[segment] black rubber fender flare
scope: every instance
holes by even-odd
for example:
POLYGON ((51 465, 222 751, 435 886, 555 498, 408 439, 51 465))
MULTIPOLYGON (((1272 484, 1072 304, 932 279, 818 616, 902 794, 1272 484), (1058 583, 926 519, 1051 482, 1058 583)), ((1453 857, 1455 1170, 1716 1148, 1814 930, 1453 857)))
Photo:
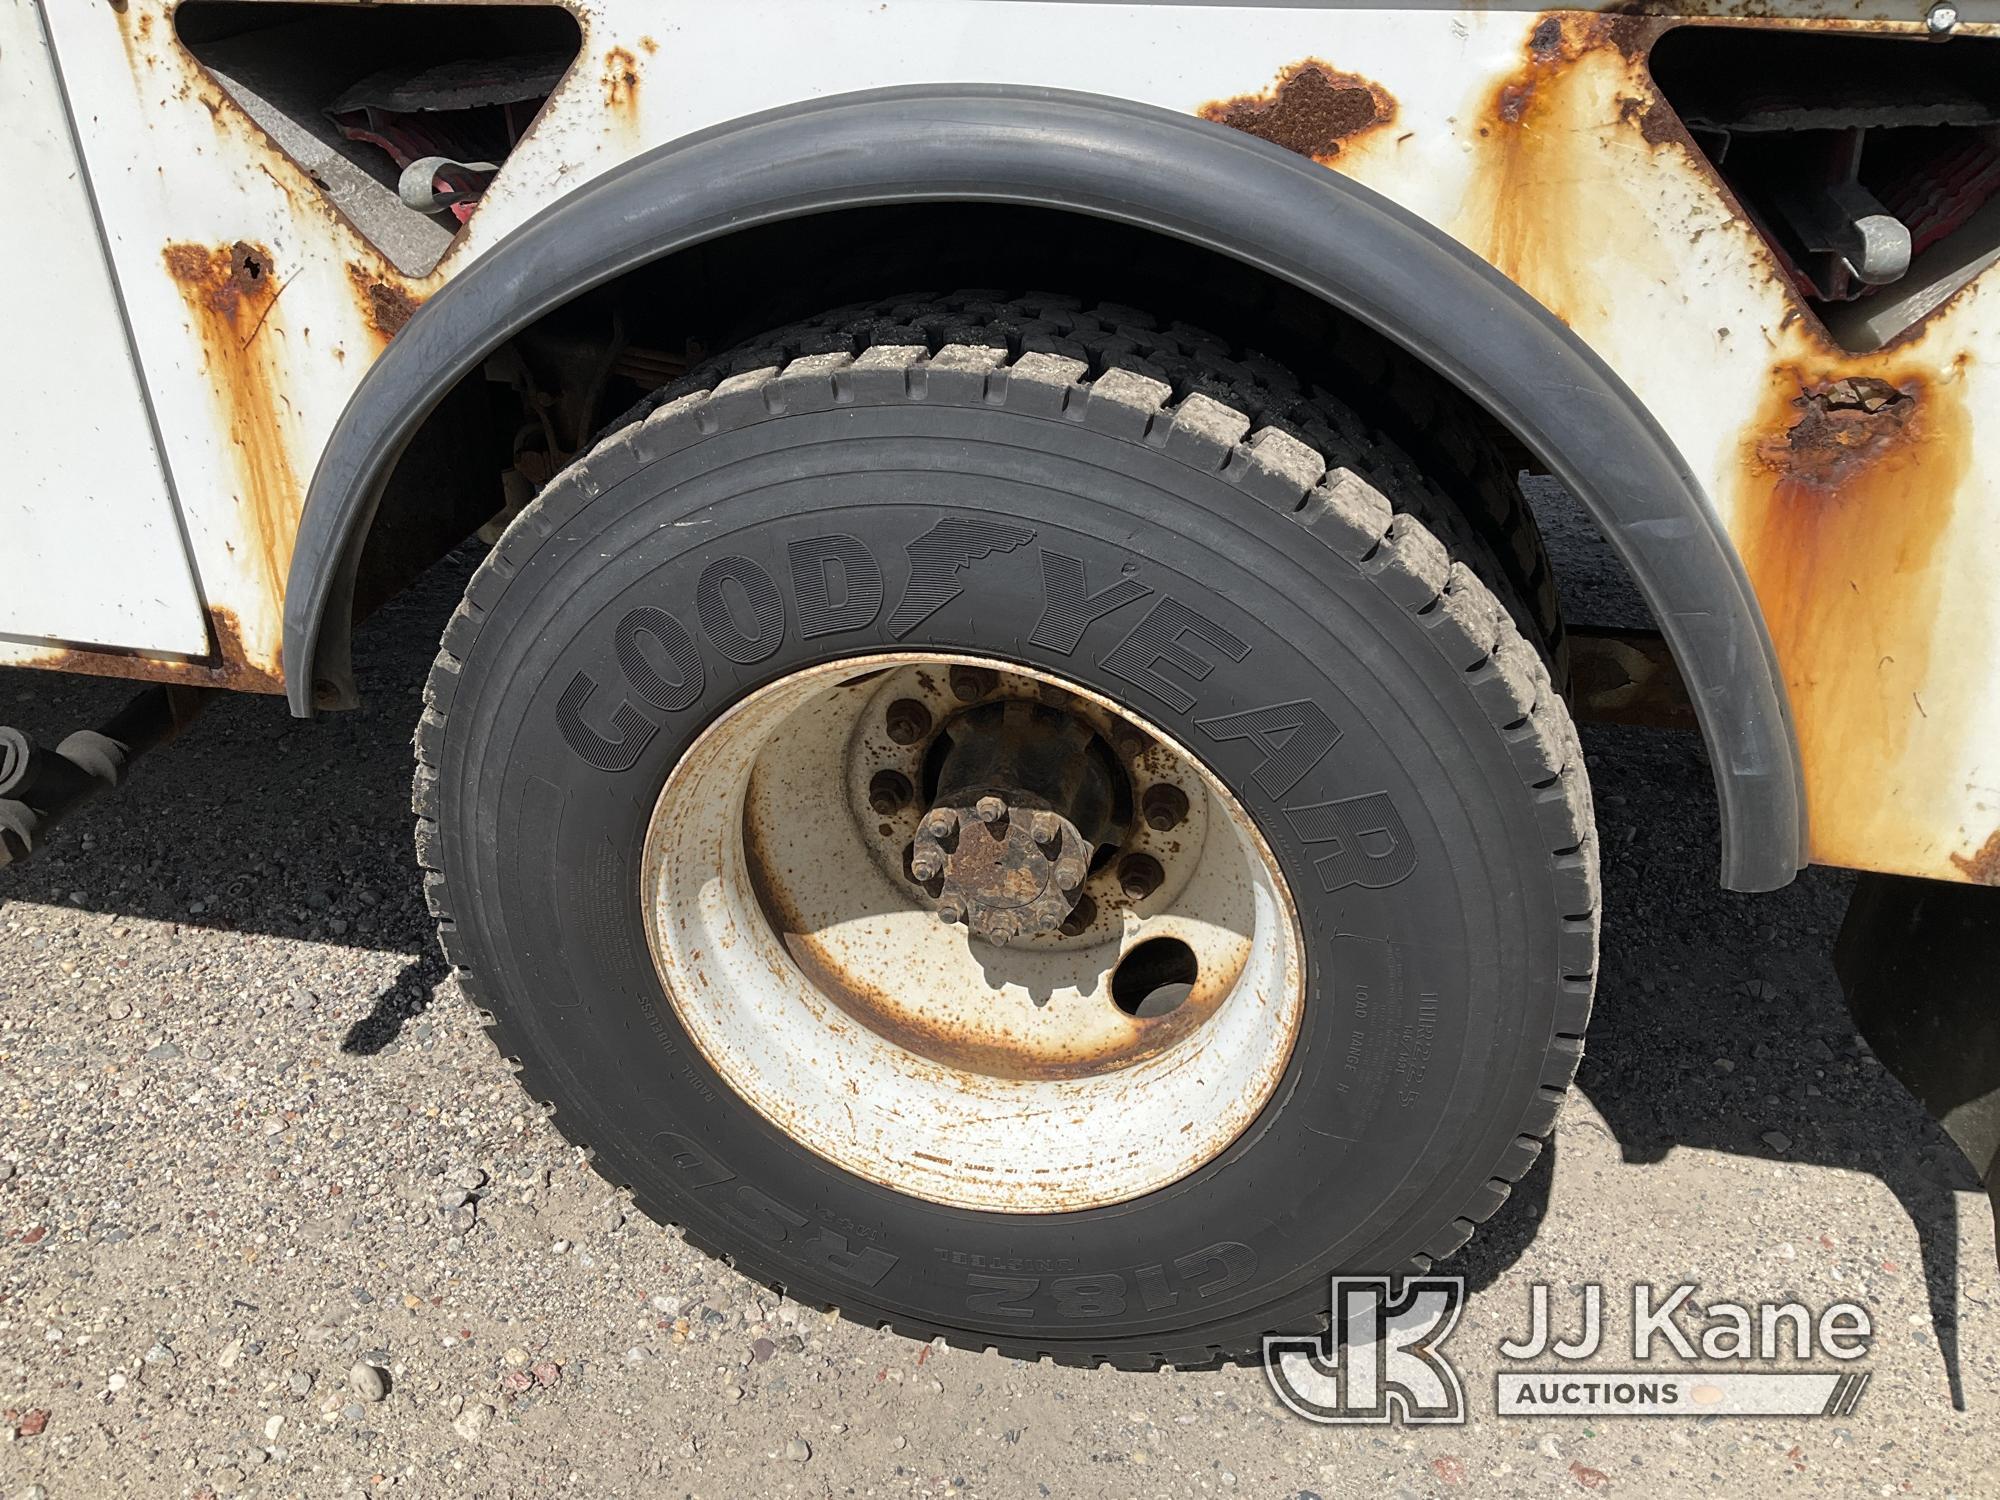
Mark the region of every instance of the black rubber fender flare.
POLYGON ((757 225, 836 210, 924 202, 990 202, 1065 210, 1138 226, 1205 247, 1300 287, 1404 346, 1480 403, 1581 500, 1620 555, 1658 620, 1688 685, 1714 770, 1722 824, 1721 882, 1733 890, 1784 886, 1806 861, 1803 775, 1778 660, 1742 563, 1701 485, 1640 400, 1583 341, 1513 282, 1441 231, 1366 187, 1261 140, 1155 106, 1068 91, 997 85, 929 85, 834 96, 732 121, 643 153, 549 205, 473 262, 426 302, 361 380, 329 437, 309 487, 287 581, 283 653, 291 711, 309 716, 321 681, 344 682, 350 589, 362 546, 393 464, 436 403, 493 350, 557 306, 638 266, 757 225))

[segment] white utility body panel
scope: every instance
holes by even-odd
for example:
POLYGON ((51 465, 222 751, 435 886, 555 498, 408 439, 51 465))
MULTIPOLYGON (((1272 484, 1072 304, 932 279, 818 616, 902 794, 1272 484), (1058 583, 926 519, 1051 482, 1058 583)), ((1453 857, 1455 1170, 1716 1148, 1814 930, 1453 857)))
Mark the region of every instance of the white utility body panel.
POLYGON ((0 139, 8 143, 7 192, 16 210, 0 215, 0 284, 11 289, 5 327, 7 349, 0 363, 0 598, 0 637, 205 656, 211 648, 207 624, 50 50, 32 0, 0 0, 0 139))

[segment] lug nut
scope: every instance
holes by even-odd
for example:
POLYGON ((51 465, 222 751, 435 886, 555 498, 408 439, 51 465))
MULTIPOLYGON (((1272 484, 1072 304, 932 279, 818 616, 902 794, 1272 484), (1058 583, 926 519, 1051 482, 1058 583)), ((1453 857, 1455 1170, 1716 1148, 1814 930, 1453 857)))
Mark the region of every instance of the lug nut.
POLYGON ((924 704, 916 700, 907 698, 894 701, 886 712, 886 729, 891 740, 898 745, 914 745, 930 732, 933 718, 924 704))
POLYGON ((888 815, 901 811, 911 799, 913 788, 908 778, 899 772, 892 770, 882 770, 872 778, 869 785, 869 804, 878 815, 888 815))
POLYGON ((1087 894, 1080 895, 1075 906, 1068 917, 1062 923, 1059 930, 1064 936, 1075 936, 1085 930, 1096 920, 1097 908, 1094 898, 1087 894))
POLYGON ((1061 822, 1055 813, 1047 811, 1039 811, 1034 814, 1030 827, 1031 836, 1038 845, 1052 845, 1059 839, 1061 831, 1061 822))
POLYGON ((922 830, 934 838, 941 840, 950 836, 957 827, 957 818, 955 812, 948 808, 935 808, 928 814, 922 830))
POLYGON ((910 859, 910 869, 914 879, 920 882, 927 882, 936 878, 942 871, 944 860, 936 849, 928 847, 913 854, 910 859))
POLYGON ((991 693, 997 685, 997 675, 989 669, 973 666, 959 665, 951 668, 949 674, 949 685, 954 696, 962 702, 969 703, 975 702, 991 693))
POLYGON ((962 902, 954 897, 946 897, 938 906, 937 913, 940 920, 947 925, 953 925, 962 920, 965 914, 965 908, 962 902))
POLYGON ((1147 789, 1142 800, 1142 812, 1147 825, 1155 831, 1167 831, 1177 826, 1187 818, 1189 804, 1187 796, 1178 786, 1165 782, 1154 784, 1147 789))
POLYGON ((1055 871, 1058 887, 1063 890, 1073 890, 1081 886, 1088 872, 1085 861, 1075 856, 1071 856, 1059 861, 1055 871))
POLYGON ((1127 898, 1134 901, 1142 900, 1157 889, 1165 875, 1161 866, 1152 856, 1132 852, 1119 861, 1118 878, 1121 889, 1127 898))
POLYGON ((1150 741, 1136 730, 1128 727, 1119 730, 1115 739, 1116 749, 1121 756, 1128 760, 1135 760, 1150 747, 1150 741))
POLYGON ((1009 816, 1006 802, 999 796, 990 794, 980 798, 975 805, 975 814, 982 823, 994 825, 1009 816))

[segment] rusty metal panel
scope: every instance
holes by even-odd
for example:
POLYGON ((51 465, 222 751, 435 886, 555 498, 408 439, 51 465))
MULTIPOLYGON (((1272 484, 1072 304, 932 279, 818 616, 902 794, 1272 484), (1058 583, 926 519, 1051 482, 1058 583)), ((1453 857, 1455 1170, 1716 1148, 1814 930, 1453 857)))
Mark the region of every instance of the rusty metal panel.
POLYGON ((1643 54, 1664 23, 1567 12, 1514 26, 1514 62, 1468 104, 1460 139, 1476 167, 1464 207, 1442 223, 1537 297, 1598 350, 1652 409, 1704 481, 1747 565, 1785 670, 1807 778, 1812 858, 1821 862, 1951 878, 1976 877, 1975 853, 2000 825, 2000 625, 1991 606, 2000 577, 2000 434, 1973 422, 1975 412, 2000 410, 2000 310, 1990 269, 1911 334, 1878 353, 1854 354, 1832 343, 1653 85, 1643 54))
MULTIPOLYGON (((1485 257, 1576 330, 1646 402, 1703 484, 1745 559, 1783 662, 1805 757, 1814 857, 1824 862, 1959 879, 1995 879, 1988 841, 2000 833, 2000 543, 2000 426, 1974 417, 2000 408, 2000 268, 1990 268, 1884 351, 1855 355, 1831 342, 1651 81, 1646 50, 1672 24, 1719 22, 1923 35, 1923 7, 1912 0, 1786 0, 1549 12, 1484 6, 1385 8, 956 0, 884 7, 860 0, 573 0, 583 53, 430 277, 400 277, 173 39, 169 0, 57 7, 50 20, 72 89, 87 96, 84 148, 114 231, 113 255, 155 391, 205 593, 236 625, 223 656, 245 682, 276 684, 282 587, 305 477, 355 381, 424 297, 528 215, 636 152, 745 115, 824 94, 948 79, 1062 87, 1153 102, 1260 134, 1375 188, 1485 257)), ((2000 36, 2000 2, 1963 0, 1960 32, 2000 36)))
POLYGON ((7 148, 6 187, 14 207, 0 216, 0 284, 16 290, 6 323, 11 353, 0 366, 0 450, 7 458, 0 493, 0 634, 42 638, 30 651, 69 641, 201 655, 207 648, 208 633, 73 139, 60 85, 33 0, 0 0, 0 140, 7 148))
POLYGON ((181 496, 196 567, 216 628, 216 655, 192 665, 167 656, 62 652, 0 643, 0 661, 276 691, 282 687, 281 625, 284 584, 306 479, 353 383, 438 283, 534 209, 636 150, 635 99, 608 113, 594 79, 573 77, 557 91, 584 90, 542 121, 509 159, 472 223, 428 278, 405 278, 333 209, 312 179, 259 128, 175 37, 172 0, 50 6, 51 37, 79 107, 78 130, 109 233, 112 262, 158 411, 168 467, 181 496))

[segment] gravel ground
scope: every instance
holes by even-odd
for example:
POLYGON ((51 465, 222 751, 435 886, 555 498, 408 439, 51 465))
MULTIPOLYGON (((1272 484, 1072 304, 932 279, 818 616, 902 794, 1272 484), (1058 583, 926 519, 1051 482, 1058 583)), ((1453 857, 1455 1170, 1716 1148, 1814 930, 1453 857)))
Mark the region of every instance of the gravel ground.
MULTIPOLYGON (((1066 1370, 918 1345, 782 1302, 629 1211, 517 1090, 434 951, 409 846, 407 743, 432 642, 468 571, 454 558, 362 633, 369 708, 303 727, 272 700, 225 701, 0 889, 0 1496, 530 1496, 1259 1496, 1633 1493, 2000 1494, 1989 1468, 2000 1390, 1993 1226, 1971 1172, 1851 1031, 1826 955, 1847 894, 1842 875, 1817 871, 1775 896, 1737 897, 1715 890, 1712 798, 1695 738, 1623 730, 1587 732, 1606 855, 1606 952, 1590 1052, 1551 1151, 1482 1234, 1451 1264, 1476 1290, 1449 1350, 1464 1375, 1474 1419, 1464 1428, 1320 1428, 1287 1415, 1254 1368, 1147 1376, 1066 1370), (1859 1299, 1874 1311, 1873 1384, 1845 1420, 1512 1420, 1492 1416, 1498 1341, 1524 1331, 1531 1282, 1565 1289, 1588 1279, 1621 1304, 1629 1283, 1700 1281, 1703 1297, 1859 1299)), ((0 671, 0 717, 51 740, 122 702, 123 685, 0 671)), ((1635 614, 1591 537, 1552 512, 1574 607, 1590 619, 1635 614)), ((1616 1369, 1623 1324, 1614 1318, 1601 1365, 1616 1369)))

